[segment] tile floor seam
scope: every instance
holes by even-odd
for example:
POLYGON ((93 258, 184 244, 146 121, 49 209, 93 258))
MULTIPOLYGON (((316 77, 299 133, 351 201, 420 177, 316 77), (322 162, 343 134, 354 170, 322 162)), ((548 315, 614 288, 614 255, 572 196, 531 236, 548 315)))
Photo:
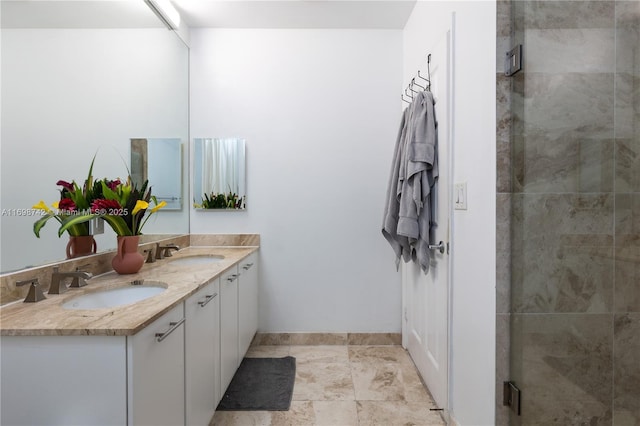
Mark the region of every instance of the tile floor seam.
POLYGON ((356 414, 356 421, 358 426, 360 425, 360 414, 358 408, 358 401, 356 397, 355 382, 353 376, 353 370, 352 366, 351 353, 349 350, 349 345, 347 345, 347 356, 349 364, 349 367, 352 385, 354 402, 355 406, 356 414))

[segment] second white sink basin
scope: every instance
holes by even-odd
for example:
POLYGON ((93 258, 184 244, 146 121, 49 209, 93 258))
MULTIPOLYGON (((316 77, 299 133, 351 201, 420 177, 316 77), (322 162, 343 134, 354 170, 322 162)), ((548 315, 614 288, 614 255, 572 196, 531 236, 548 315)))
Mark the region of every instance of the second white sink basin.
POLYGON ((181 257, 170 260, 170 263, 176 265, 202 265, 217 262, 224 260, 224 256, 218 255, 194 255, 190 256, 181 257))
POLYGON ((63 303, 62 307, 66 309, 90 309, 111 308, 130 304, 141 301, 161 293, 167 289, 167 285, 159 282, 154 282, 150 284, 122 287, 107 290, 84 294, 73 298, 63 303))

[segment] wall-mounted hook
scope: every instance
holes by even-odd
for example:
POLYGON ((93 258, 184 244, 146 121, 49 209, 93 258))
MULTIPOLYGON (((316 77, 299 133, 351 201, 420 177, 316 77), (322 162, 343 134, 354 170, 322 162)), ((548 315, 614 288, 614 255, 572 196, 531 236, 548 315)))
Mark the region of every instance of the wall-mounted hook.
POLYGON ((409 88, 407 87, 406 89, 405 87, 404 94, 412 100, 413 100, 413 93, 407 93, 407 91, 409 88))
POLYGON ((420 70, 418 70, 417 77, 418 77, 426 82, 427 82, 427 84, 429 83, 429 79, 424 77, 420 74, 420 70))
POLYGON ((427 86, 427 90, 430 90, 431 88, 431 75, 430 68, 431 58, 431 54, 428 54, 427 61, 427 66, 428 76, 427 80, 428 82, 427 86))
POLYGON ((426 87, 424 87, 420 85, 415 82, 415 78, 412 78, 411 83, 412 87, 414 85, 422 89, 422 90, 426 90, 426 87))

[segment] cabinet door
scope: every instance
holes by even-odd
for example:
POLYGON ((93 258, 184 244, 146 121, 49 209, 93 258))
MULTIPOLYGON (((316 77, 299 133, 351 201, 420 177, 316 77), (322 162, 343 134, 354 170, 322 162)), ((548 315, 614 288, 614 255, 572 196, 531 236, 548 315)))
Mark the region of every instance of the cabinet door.
POLYGON ((237 265, 224 273, 220 279, 220 317, 221 337, 220 341, 221 347, 221 392, 225 392, 239 364, 240 360, 238 350, 238 271, 237 265))
POLYGON ((257 252, 255 252, 239 263, 239 270, 240 276, 238 285, 239 299, 239 354, 240 358, 244 357, 257 330, 258 320, 258 261, 257 252))
POLYGON ((184 354, 184 314, 183 303, 181 303, 135 335, 127 339, 129 402, 128 425, 182 425, 185 421, 184 396, 184 373, 185 369, 184 354))
POLYGON ((0 425, 32 425, 65 426, 72 425, 97 426, 126 424, 127 415, 126 380, 126 338, 122 336, 1 336, 0 341, 0 357, 2 382, 0 396, 0 425))
POLYGON ((185 301, 185 346, 186 368, 186 425, 208 425, 220 399, 220 369, 219 284, 220 279, 216 278, 185 301))

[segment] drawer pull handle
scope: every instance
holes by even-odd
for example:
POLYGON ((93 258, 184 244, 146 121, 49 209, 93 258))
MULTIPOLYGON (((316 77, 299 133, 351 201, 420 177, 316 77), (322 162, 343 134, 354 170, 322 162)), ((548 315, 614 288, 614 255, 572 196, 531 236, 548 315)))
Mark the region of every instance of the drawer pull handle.
POLYGON ((180 321, 176 322, 171 322, 168 324, 172 327, 170 329, 163 333, 156 333, 155 335, 157 342, 161 342, 180 326, 186 321, 183 317, 180 321))
POLYGON ((253 266, 253 263, 248 263, 244 265, 243 268, 243 269, 248 270, 253 266))
POLYGON ((217 296, 217 293, 212 294, 214 295, 207 295, 205 296, 205 300, 197 302, 202 307, 206 306, 207 304, 217 296))
POLYGON ((233 274, 226 279, 230 282, 236 281, 235 280, 237 279, 238 275, 237 274, 233 274))

